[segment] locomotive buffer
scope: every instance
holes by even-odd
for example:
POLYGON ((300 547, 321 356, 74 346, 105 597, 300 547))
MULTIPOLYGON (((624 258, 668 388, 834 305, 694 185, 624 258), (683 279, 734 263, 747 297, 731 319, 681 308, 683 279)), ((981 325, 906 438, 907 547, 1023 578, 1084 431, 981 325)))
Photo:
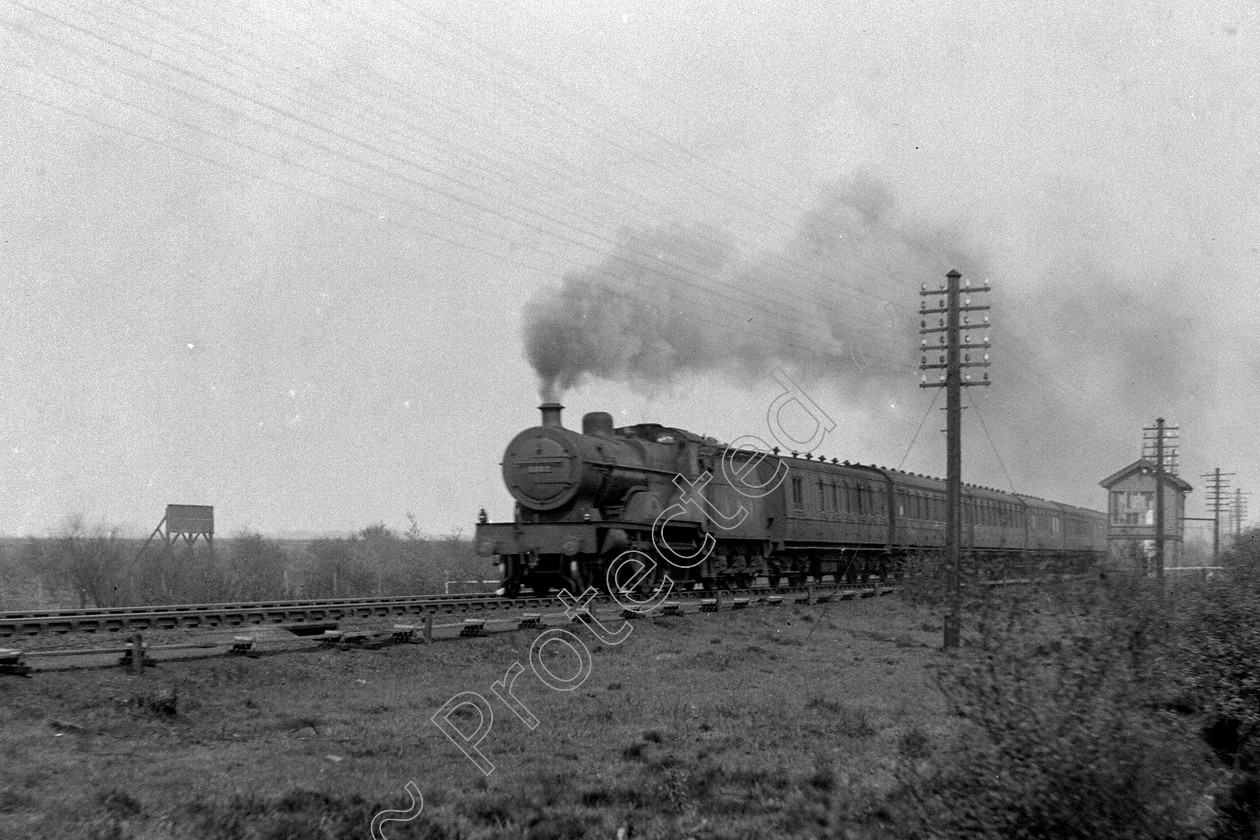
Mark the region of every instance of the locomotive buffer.
POLYGON ((975 324, 968 313, 989 310, 991 306, 972 303, 972 295, 989 291, 988 280, 982 288, 971 288, 969 282, 960 290, 961 273, 952 269, 939 289, 928 290, 926 284, 921 285, 921 377, 920 388, 946 388, 946 564, 952 575, 952 611, 944 620, 944 648, 959 646, 961 617, 961 465, 961 387, 991 384, 987 372, 977 381, 963 368, 988 367, 990 362, 988 329, 990 325, 987 313, 975 324), (971 330, 986 330, 980 342, 972 343, 971 330), (938 381, 929 381, 928 370, 941 370, 938 381), (935 307, 929 307, 927 298, 937 298, 935 307))

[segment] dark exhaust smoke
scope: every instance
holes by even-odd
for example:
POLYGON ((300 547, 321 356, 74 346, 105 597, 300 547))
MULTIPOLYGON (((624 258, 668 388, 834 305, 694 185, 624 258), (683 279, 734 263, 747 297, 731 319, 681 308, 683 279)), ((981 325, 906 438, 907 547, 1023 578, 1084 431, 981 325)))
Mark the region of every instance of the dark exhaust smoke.
POLYGON ((983 264, 951 233, 912 225, 900 217, 888 188, 870 179, 861 179, 828 191, 805 214, 785 245, 774 252, 751 256, 741 252, 725 233, 703 226, 667 225, 648 230, 622 232, 619 246, 599 263, 565 276, 559 286, 542 291, 527 303, 524 313, 525 352, 540 380, 542 399, 552 400, 590 378, 621 382, 647 394, 666 388, 686 375, 716 373, 744 386, 763 381, 775 367, 785 367, 808 379, 862 385, 912 372, 917 336, 916 291, 920 282, 941 276, 952 267, 978 278, 983 264))

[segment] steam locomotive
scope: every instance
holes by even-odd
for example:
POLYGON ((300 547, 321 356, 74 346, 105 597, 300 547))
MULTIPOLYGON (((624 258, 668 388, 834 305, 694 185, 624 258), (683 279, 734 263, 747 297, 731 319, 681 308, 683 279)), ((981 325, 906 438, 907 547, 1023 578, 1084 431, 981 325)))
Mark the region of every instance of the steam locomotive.
MULTIPOLYGON (((610 413, 586 413, 580 432, 563 427, 559 403, 541 405, 541 425, 522 431, 508 444, 502 464, 504 482, 515 500, 513 522, 489 522, 483 510, 475 535, 475 551, 498 564, 505 596, 516 597, 524 586, 541 595, 563 587, 577 594, 590 586, 605 588, 607 569, 624 552, 637 549, 657 561, 656 574, 666 571, 681 585, 747 587, 761 575, 773 586, 829 576, 851 580, 898 573, 907 557, 942 555, 945 542, 945 481, 877 466, 825 460, 810 453, 788 455, 735 447, 681 429, 648 423, 615 428, 610 413)), ((976 563, 1017 561, 1046 568, 1064 568, 1098 561, 1105 554, 1105 516, 1100 512, 964 484, 962 547, 976 563)))

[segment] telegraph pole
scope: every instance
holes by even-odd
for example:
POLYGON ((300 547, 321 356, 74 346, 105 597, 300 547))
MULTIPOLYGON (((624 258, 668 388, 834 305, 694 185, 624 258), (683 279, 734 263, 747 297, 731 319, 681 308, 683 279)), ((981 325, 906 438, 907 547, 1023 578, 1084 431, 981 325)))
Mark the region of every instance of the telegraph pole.
POLYGON ((920 388, 944 387, 946 391, 946 564, 952 575, 952 610, 944 622, 944 648, 954 648, 960 644, 962 571, 961 563, 962 502, 961 469, 961 387, 990 384, 987 370, 981 380, 972 381, 970 372, 964 373, 964 368, 989 367, 989 316, 985 314, 980 322, 972 324, 969 312, 990 310, 988 305, 972 305, 970 295, 989 291, 988 280, 983 288, 960 287, 961 273, 952 269, 946 276, 946 281, 937 290, 928 290, 926 284, 921 285, 921 372, 920 388), (970 330, 981 329, 987 331, 979 345, 972 345, 970 330), (927 370, 942 370, 937 382, 928 382, 927 370), (937 306, 929 307, 927 297, 938 297, 937 306), (928 336, 938 334, 937 344, 929 344, 928 336), (937 362, 929 362, 929 353, 937 354, 937 362), (936 315, 934 326, 929 326, 929 315, 936 315), (976 351, 980 356, 973 362, 972 351, 976 351))
POLYGON ((1213 565, 1219 565, 1220 533, 1220 512, 1228 510, 1229 506, 1228 488, 1223 486, 1228 484, 1228 478, 1236 473, 1222 473, 1219 467, 1211 473, 1200 475, 1212 481, 1208 503, 1213 515, 1213 565))
POLYGON ((1165 528, 1164 477, 1166 472, 1176 473, 1175 459, 1177 452, 1175 445, 1166 443, 1170 439, 1176 437, 1179 427, 1165 425, 1164 418, 1157 418, 1155 427, 1144 427, 1143 457, 1147 459, 1150 448, 1154 450, 1156 488, 1155 493, 1155 559, 1157 579, 1162 583, 1165 571, 1165 528), (1154 433, 1153 438, 1145 433, 1154 433))
POLYGON ((1157 578, 1162 585, 1165 572, 1165 535, 1164 514, 1165 510, 1164 493, 1164 418, 1157 418, 1157 455, 1155 475, 1156 485, 1155 517, 1157 578))
POLYGON ((1234 537, 1237 541, 1241 536, 1243 522, 1246 520, 1247 514, 1246 510, 1247 498, 1251 493, 1245 492, 1240 489, 1235 489, 1235 500, 1233 509, 1234 517, 1234 537))

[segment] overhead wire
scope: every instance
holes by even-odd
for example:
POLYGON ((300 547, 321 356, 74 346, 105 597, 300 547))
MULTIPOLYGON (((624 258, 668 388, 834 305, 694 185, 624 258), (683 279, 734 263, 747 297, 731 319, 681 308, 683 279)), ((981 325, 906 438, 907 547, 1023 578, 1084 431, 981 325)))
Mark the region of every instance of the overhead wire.
MULTIPOLYGON (((614 133, 581 121, 570 111, 564 110, 564 104, 548 93, 543 93, 544 110, 557 115, 576 128, 585 131, 659 169, 667 176, 680 177, 700 186, 707 186, 691 168, 667 168, 659 157, 645 155, 627 146, 623 140, 628 133, 636 133, 662 140, 659 134, 630 120, 621 131, 614 133)), ((537 68, 525 62, 506 59, 506 54, 487 46, 448 24, 442 24, 455 36, 475 47, 474 58, 479 51, 505 59, 518 68, 529 70, 537 68)), ((524 91, 527 83, 522 83, 520 90, 505 88, 502 83, 495 81, 495 86, 515 94, 515 98, 531 106, 526 113, 535 117, 539 109, 536 102, 529 102, 524 91)), ((523 77, 536 85, 538 78, 547 79, 564 87, 572 93, 573 89, 538 68, 537 73, 529 72, 523 77)), ((834 288, 869 295, 869 289, 864 290, 846 282, 841 278, 830 278, 834 288)), ((779 252, 773 252, 769 257, 778 264, 788 266, 794 263, 779 252)), ((440 19, 424 14, 402 4, 398 4, 413 15, 436 22, 440 19)), ((796 231, 796 224, 791 220, 777 219, 787 231, 796 231)), ((765 208, 763 202, 753 205, 760 219, 765 219, 765 208)), ((730 171, 707 161, 709 168, 715 168, 729 178, 730 171)), ((596 102, 605 111, 623 117, 623 113, 596 102)), ((430 34, 424 27, 406 31, 410 34, 430 34)), ((388 37, 393 43, 406 44, 392 31, 388 37)), ((747 204, 747 200, 733 190, 728 195, 747 204)), ((466 73, 471 71, 470 65, 465 63, 458 66, 466 73)), ((802 304, 811 306, 815 303, 812 299, 802 299, 802 304)), ((494 73, 488 62, 482 61, 487 67, 487 74, 494 73)), ((796 206, 803 215, 809 212, 807 208, 796 206)), ((428 59, 435 56, 430 50, 423 53, 428 59)), ((465 51, 457 53, 459 60, 464 59, 465 51)), ((693 153, 688 153, 694 160, 701 160, 693 153)), ((672 148, 680 148, 675 144, 664 142, 672 148)), ((594 102, 588 97, 579 97, 589 102, 594 102)), ((820 278, 812 277, 814 283, 820 282, 820 278)), ((798 263, 794 264, 799 269, 805 269, 798 263)))
POLYGON ((979 401, 969 395, 969 404, 975 411, 984 434, 988 442, 1011 489, 1011 493, 1019 493, 1008 471, 1000 453, 988 430, 979 407, 979 401))
MULTIPOLYGON (((612 254, 605 254, 585 243, 547 230, 529 222, 511 218, 489 206, 478 204, 465 197, 439 187, 436 191, 462 204, 476 208, 509 221, 513 221, 533 229, 540 233, 555 236, 577 246, 587 248, 610 259, 619 259, 628 264, 654 274, 661 273, 650 265, 612 254)), ((339 150, 319 141, 300 137, 285 129, 270 126, 271 130, 289 137, 300 142, 305 142, 316 147, 324 152, 377 171, 383 174, 388 174, 380 165, 367 161, 351 159, 339 150)), ((177 93, 188 98, 200 100, 214 107, 223 108, 223 104, 197 95, 182 88, 178 88, 163 82, 156 82, 177 93)), ((708 276, 681 266, 673 265, 664 260, 656 260, 661 264, 690 274, 701 280, 713 280, 708 276)), ((242 95, 247 101, 270 109, 287 116, 294 116, 283 109, 261 103, 256 99, 242 95)), ((668 278, 676 283, 694 288, 703 293, 710 290, 681 278, 673 277, 668 278)), ((87 32, 91 35, 117 48, 127 50, 127 46, 95 33, 87 32)), ((205 79, 190 71, 182 70, 184 74, 218 88, 230 91, 223 86, 205 79)), ((137 78, 141 81, 150 83, 154 82, 124 68, 114 66, 115 70, 137 78)), ((436 211, 416 205, 409 205, 429 215, 433 215, 451 220, 449 216, 444 216, 436 211)), ((238 112, 238 116, 246 120, 267 128, 254 117, 238 112)), ((396 176, 418 187, 427 186, 406 176, 396 176)), ((771 328, 780 330, 790 335, 795 334, 790 330, 771 324, 771 328)), ((108 64, 111 62, 91 54, 92 59, 108 64)), ((486 235, 495 236, 493 232, 480 228, 476 228, 486 235)), ((329 129, 324 129, 335 136, 345 137, 339 133, 329 129)), ((579 268, 585 267, 584 263, 579 262, 574 265, 579 268)), ((160 118, 168 118, 151 111, 149 112, 160 118)), ((158 61, 165 66, 172 67, 169 63, 158 61)), ((298 118, 302 122, 312 125, 309 121, 298 118)), ((20 3, 16 3, 24 8, 29 8, 20 3)), ((747 304, 756 302, 738 301, 747 304)), ((610 244, 616 244, 609 240, 605 240, 610 244)), ((764 309, 756 310, 764 314, 764 309)))
MULTIPOLYGON (((199 99, 214 107, 224 107, 222 103, 216 102, 212 100, 207 100, 203 97, 199 97, 182 88, 173 88, 169 85, 165 86, 184 96, 190 98, 199 99)), ((787 335, 794 335, 797 333, 792 330, 786 330, 773 324, 768 324, 772 328, 777 329, 787 335)), ((319 144, 321 148, 333 154, 339 154, 338 150, 333 149, 325 144, 319 144)), ((435 212, 430 209, 423 208, 415 208, 431 215, 435 212)), ((127 73, 134 76, 135 74, 123 68, 117 68, 120 72, 127 73)), ((678 282, 686 283, 686 281, 682 281, 677 278, 670 278, 678 282)), ((97 61, 102 59, 98 56, 93 56, 97 61)), ((141 78, 142 81, 148 81, 152 84, 151 80, 141 78)), ((871 340, 868 335, 865 339, 869 342, 871 340)), ((760 313, 765 314, 764 309, 760 309, 760 313)), ((483 228, 481 233, 488 233, 483 228)), ((163 117, 163 115, 153 114, 156 116, 163 117)), ((451 217, 445 217, 449 220, 451 217)), ((646 268, 646 266, 640 266, 646 268)), ((108 64, 107 60, 105 63, 108 64)), ((746 327, 741 328, 746 329, 746 327)))
MULTIPOLYGON (((380 216, 377 210, 373 210, 237 166, 143 133, 107 122, 63 105, 47 101, 0 84, 1 91, 58 111, 93 124, 203 161, 224 169, 304 194, 336 206, 420 235, 496 259, 502 259, 515 265, 545 274, 548 269, 516 260, 504 259, 502 255, 450 237, 416 229, 393 218, 380 216)), ((817 352, 818 347, 772 337, 745 323, 741 331, 772 342, 777 346, 785 346, 808 352, 817 352)), ((659 303, 617 289, 604 289, 605 293, 628 300, 642 309, 659 303)), ((722 327, 729 325, 715 321, 696 312, 687 312, 686 317, 691 321, 722 327)), ((149 111, 141 106, 108 95, 100 91, 93 91, 121 104, 149 111)), ((77 82, 43 71, 39 72, 70 85, 79 86, 77 82)), ((238 145, 260 154, 280 158, 265 151, 232 141, 238 145)))
POLYGON ((941 388, 933 388, 934 393, 933 398, 929 405, 914 434, 901 460, 898 465, 897 470, 901 470, 914 446, 921 431, 928 417, 936 404, 941 388))
MULTIPOLYGON (((783 313, 776 310, 772 307, 763 307, 763 313, 768 313, 773 317, 783 317, 783 313)), ((720 285, 726 285, 716 278, 707 278, 720 285)), ((747 293, 746 289, 735 288, 736 293, 742 292, 747 293)), ((791 316, 800 316, 801 312, 793 312, 791 316)), ((649 256, 641 252, 640 251, 639 256, 646 258, 649 256)), ((795 320, 799 320, 799 317, 796 317, 789 327, 794 326, 795 320)), ((555 208, 561 212, 568 212, 563 208, 555 208)), ((827 323, 827 327, 835 327, 834 323, 827 323)), ((677 267, 675 263, 671 263, 667 260, 665 260, 666 263, 677 267)), ((777 296, 772 300, 777 301, 783 296, 777 296)), ((859 318, 855 319, 849 319, 852 320, 858 320, 862 321, 869 320, 859 318)), ((327 111, 323 109, 323 113, 327 113, 327 111)), ((146 39, 150 41, 154 39, 146 39)), ((817 307, 815 307, 815 311, 817 311, 817 307)), ((291 97, 289 101, 292 101, 291 97)))
MULTIPOLYGON (((345 186, 372 194, 374 193, 378 199, 390 201, 392 203, 398 203, 400 200, 394 197, 385 198, 385 194, 373 190, 373 188, 366 186, 362 183, 349 182, 348 179, 344 179, 340 182, 345 186)), ((480 228, 471 228, 465 219, 455 220, 459 217, 444 217, 432 216, 435 218, 442 218, 449 223, 458 225, 466 229, 475 230, 481 235, 503 240, 503 236, 495 236, 495 232, 480 228)), ((439 235, 435 235, 428 231, 420 231, 421 234, 428 237, 464 248, 468 248, 469 244, 450 237, 439 235)), ((670 277, 660 274, 659 270, 650 266, 640 266, 643 270, 651 272, 657 276, 661 276, 666 280, 670 282, 682 283, 682 281, 675 277, 670 277)), ((473 247, 471 250, 496 259, 501 258, 497 253, 486 249, 473 247)), ((431 215, 435 212, 430 208, 422 208, 418 206, 411 207, 419 212, 431 215)), ((528 228, 528 225, 522 223, 521 217, 512 217, 509 221, 528 228)), ((36 14, 40 14, 39 10, 33 10, 31 7, 21 3, 14 4, 36 14)), ((705 287, 699 287, 694 290, 699 291, 703 294, 713 294, 712 289, 705 287)), ((1057 383, 1051 380, 1047 384, 1065 394, 1070 392, 1063 391, 1057 383)), ((471 209, 475 209, 482 211, 489 209, 483 205, 478 204, 474 202, 471 209)), ((112 130, 119 130, 134 136, 139 136, 132 132, 128 132, 120 127, 116 126, 111 126, 112 130)), ((366 164, 360 159, 347 159, 347 162, 352 162, 361 166, 366 164)), ((524 264, 531 270, 538 271, 543 270, 535 264, 524 264)), ((457 186, 469 189, 474 187, 464 182, 457 182, 457 186)), ((314 197, 320 195, 314 191, 298 189, 314 197)), ((307 143, 311 142, 309 138, 290 137, 293 139, 307 143)), ((755 310, 758 308, 756 303, 742 302, 746 305, 755 310)), ((223 89, 230 95, 240 95, 235 90, 223 89)), ((138 57, 152 60, 152 56, 145 56, 139 53, 135 53, 138 57)), ((327 153, 334 156, 338 155, 337 150, 329 149, 327 153)), ((558 255, 552 252, 546 252, 548 257, 555 259, 558 255)), ((25 96, 19 92, 10 89, 9 92, 16 95, 25 96)), ((145 138, 151 142, 161 142, 155 138, 149 137, 145 138)), ((576 233, 590 233, 587 229, 573 231, 576 233)), ((317 130, 324 128, 311 123, 307 123, 317 130)), ((1030 354, 1025 354, 1024 364, 1030 363, 1028 356, 1030 354)), ((521 266, 521 263, 508 259, 504 260, 521 266)), ((183 149, 179 149, 179 151, 186 154, 190 154, 189 150, 183 149)), ((213 107, 224 107, 219 103, 211 103, 213 107)), ((216 165, 223 165, 223 161, 211 161, 216 165)), ((54 21, 59 20, 54 16, 44 15, 54 21)), ((257 173, 246 172, 253 177, 259 177, 257 173)), ((339 202, 337 206, 346 206, 346 202, 339 202)), ((357 208, 355 212, 365 212, 363 208, 357 208)), ((91 119, 80 113, 78 116, 85 119, 91 119)), ((262 150, 254 149, 254 153, 264 153, 262 150)), ((194 155, 200 157, 204 160, 207 159, 205 155, 194 155)), ((93 121, 104 127, 104 123, 100 121, 93 121)), ((42 102, 45 106, 55 107, 46 102, 42 102)), ((545 231, 537 231, 537 225, 533 228, 538 232, 542 233, 545 231)), ((317 171, 312 174, 321 174, 325 175, 328 173, 318 173, 317 171)), ((328 197, 324 196, 322 200, 330 200, 328 197)), ((183 91, 178 91, 183 95, 188 95, 183 91)), ((260 106, 266 108, 270 106, 264 104, 260 106)), ((168 144, 166 144, 168 148, 176 148, 168 144)), ((169 68, 174 66, 169 64, 165 65, 169 68)), ((293 185, 284 185, 290 189, 293 185)), ((546 232, 553 236, 555 232, 546 232)), ((190 125, 185 125, 191 130, 193 130, 190 125)), ((801 345, 795 345, 803 349, 805 348, 801 345)), ((238 171, 245 171, 238 168, 234 168, 238 171)), ((151 115, 158 116, 151 111, 150 111, 151 115)), ((469 159, 465 157, 465 165, 469 159)), ((274 179, 267 179, 270 181, 274 183, 274 179)), ((494 194, 482 193, 489 196, 494 194)), ((1035 354, 1031 354, 1034 359, 1036 358, 1035 354)), ((233 169, 230 165, 226 168, 233 169)), ((790 329, 784 331, 790 333, 790 329)), ((436 141, 438 137, 432 138, 436 141)), ((119 72, 126 72, 120 69, 119 72)), ((85 33, 92 37, 90 33, 85 33)), ((100 95, 105 95, 102 91, 100 95)), ((370 145, 367 150, 371 150, 370 145)), ((26 98, 31 99, 28 95, 26 98)), ((291 161, 287 162, 292 165, 291 161)), ((367 211, 369 215, 371 211, 367 211)), ((208 81, 203 79, 203 82, 208 81)))

